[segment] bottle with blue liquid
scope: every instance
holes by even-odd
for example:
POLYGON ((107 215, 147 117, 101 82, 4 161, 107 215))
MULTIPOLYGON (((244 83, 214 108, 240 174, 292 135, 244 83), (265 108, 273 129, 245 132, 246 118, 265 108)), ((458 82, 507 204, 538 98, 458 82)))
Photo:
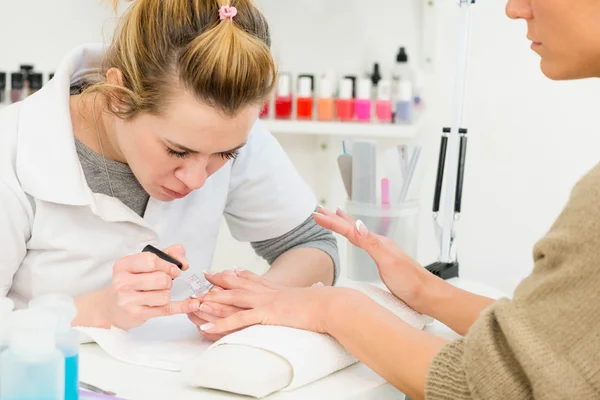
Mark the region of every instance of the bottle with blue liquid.
POLYGON ((0 389, 0 400, 60 400, 64 399, 65 366, 63 354, 56 348, 55 339, 57 320, 53 315, 42 310, 19 310, 12 313, 10 317, 11 334, 9 347, 0 355, 0 374, 2 378, 2 385, 0 389))
MULTIPOLYGON (((13 311, 14 307, 14 303, 11 299, 4 297, 0 297, 0 356, 8 347, 10 338, 9 333, 9 324, 10 316, 13 311)), ((0 375, 0 389, 2 384, 1 380, 2 378, 0 375)))
POLYGON ((78 312, 72 298, 69 296, 58 294, 47 294, 32 299, 29 303, 29 308, 47 311, 56 317, 58 321, 55 338, 57 348, 63 353, 65 372, 64 385, 64 400, 79 400, 79 333, 72 328, 72 322, 78 312))

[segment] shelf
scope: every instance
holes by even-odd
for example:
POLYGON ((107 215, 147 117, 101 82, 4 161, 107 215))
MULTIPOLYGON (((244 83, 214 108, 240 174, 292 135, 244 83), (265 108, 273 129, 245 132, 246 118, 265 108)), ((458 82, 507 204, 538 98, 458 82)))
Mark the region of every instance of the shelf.
POLYGON ((319 135, 331 135, 348 137, 400 138, 414 138, 418 133, 422 124, 422 118, 417 122, 410 125, 387 124, 379 123, 339 122, 304 121, 290 120, 283 120, 265 119, 261 120, 264 127, 274 134, 319 135))

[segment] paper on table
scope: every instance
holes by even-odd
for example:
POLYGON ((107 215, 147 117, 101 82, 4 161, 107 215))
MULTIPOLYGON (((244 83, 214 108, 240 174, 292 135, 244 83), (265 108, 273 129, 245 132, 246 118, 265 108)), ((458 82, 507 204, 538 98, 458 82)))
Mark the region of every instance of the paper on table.
POLYGON ((147 321, 143 326, 128 331, 124 331, 117 328, 107 329, 76 327, 79 331, 90 336, 104 351, 114 358, 127 363, 159 369, 174 371, 179 371, 182 364, 204 352, 212 343, 202 338, 194 324, 184 315, 175 315, 167 317, 157 318, 147 321))

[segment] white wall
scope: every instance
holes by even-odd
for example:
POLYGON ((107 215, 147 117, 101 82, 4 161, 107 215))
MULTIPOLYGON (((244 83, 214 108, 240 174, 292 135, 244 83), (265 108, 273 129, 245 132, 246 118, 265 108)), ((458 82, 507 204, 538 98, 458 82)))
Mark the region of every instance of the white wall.
MULTIPOLYGON (((548 80, 539 72, 538 59, 527 47, 525 24, 508 20, 503 11, 504 1, 478 3, 474 9, 471 53, 465 123, 470 133, 462 217, 459 227, 459 245, 462 275, 508 291, 532 269, 531 253, 533 244, 543 235, 562 208, 575 181, 598 160, 600 116, 596 109, 600 96, 600 85, 594 81, 556 83, 548 80)), ((416 0, 379 0, 376 7, 364 0, 297 1, 283 0, 256 0, 272 24, 275 53, 283 69, 299 72, 321 72, 333 67, 344 73, 364 73, 378 60, 387 74, 399 44, 407 45, 414 59, 417 40, 415 34, 416 0)), ((94 0, 2 1, 0 14, 6 16, 0 26, 0 70, 15 70, 19 63, 32 62, 46 73, 55 69, 62 55, 77 43, 102 40, 102 30, 108 33, 114 24, 110 11, 94 0), (69 9, 70 16, 57 11, 69 9)), ((426 76, 426 99, 430 112, 425 128, 418 139, 425 146, 424 177, 421 193, 422 207, 419 260, 424 263, 434 262, 437 251, 429 212, 432 196, 440 128, 449 124, 454 71, 457 7, 454 1, 438 1, 437 60, 435 72, 426 76)), ((279 138, 306 180, 314 184, 319 168, 313 161, 319 138, 295 136, 279 138)), ((247 246, 233 243, 224 230, 214 264, 218 269, 231 264, 261 266, 247 246)), ((335 201, 344 201, 339 179, 334 172, 333 186, 340 189, 335 201)), ((382 143, 382 147, 396 144, 389 140, 382 143)))

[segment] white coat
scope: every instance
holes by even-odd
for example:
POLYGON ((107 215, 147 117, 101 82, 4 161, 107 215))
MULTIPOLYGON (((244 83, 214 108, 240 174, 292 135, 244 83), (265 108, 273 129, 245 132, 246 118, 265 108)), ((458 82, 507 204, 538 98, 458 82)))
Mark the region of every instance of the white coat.
MULTIPOLYGON (((113 263, 120 258, 139 252, 148 243, 162 249, 178 242, 185 247, 191 268, 183 277, 210 268, 223 215, 233 235, 239 241, 259 241, 274 238, 289 232, 309 217, 316 206, 315 196, 299 175, 276 140, 257 122, 253 128, 248 141, 236 160, 229 162, 207 180, 206 185, 182 199, 169 202, 161 202, 150 198, 143 219, 116 198, 92 192, 87 184, 76 152, 69 108, 69 86, 83 71, 99 67, 103 49, 100 45, 86 45, 73 50, 61 64, 52 80, 41 90, 23 101, 0 110, 0 296, 7 295, 21 308, 34 296, 52 292, 58 292, 76 296, 106 287, 111 281, 113 263)), ((175 279, 172 295, 178 299, 190 296, 183 278, 175 279)))

